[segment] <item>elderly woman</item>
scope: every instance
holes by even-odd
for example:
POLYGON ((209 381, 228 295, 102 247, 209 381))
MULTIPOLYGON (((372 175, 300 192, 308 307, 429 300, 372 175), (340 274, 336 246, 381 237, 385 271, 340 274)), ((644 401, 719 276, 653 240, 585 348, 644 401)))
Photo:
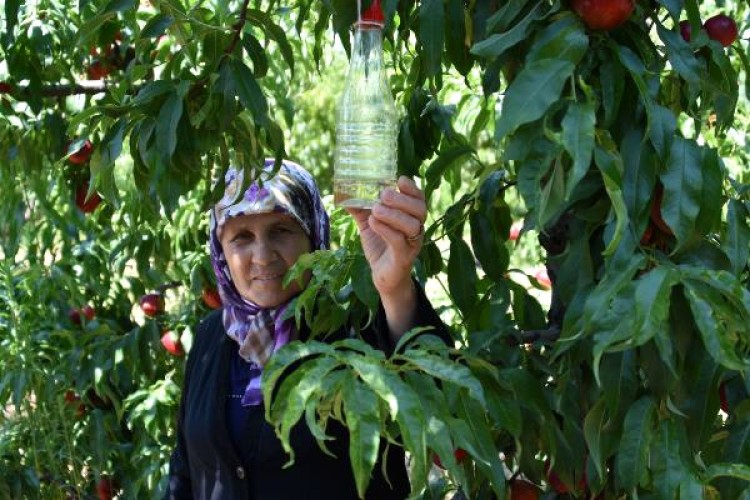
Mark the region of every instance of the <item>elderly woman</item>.
MULTIPOLYGON (((224 196, 210 214, 210 247, 211 257, 224 307, 201 321, 186 366, 183 395, 178 419, 177 442, 170 464, 168 498, 243 499, 352 499, 358 497, 349 460, 346 428, 330 423, 327 431, 337 439, 329 447, 336 459, 322 452, 303 420, 293 429, 290 440, 297 459, 291 467, 283 468, 288 458, 269 423, 265 422, 261 384, 264 365, 275 352, 291 341, 309 338, 309 325, 296 329, 294 320, 282 320, 283 312, 302 287, 296 282, 283 286, 284 275, 302 254, 329 247, 329 220, 312 176, 299 166, 286 160, 274 177, 241 193, 242 179, 239 171, 228 171, 224 196)), ((386 189, 372 210, 349 209, 357 224, 364 253, 371 266, 374 283, 382 305, 372 325, 358 335, 389 355, 400 336, 415 326, 433 326, 442 337, 448 339, 444 326, 411 276, 412 265, 421 248, 426 208, 423 194, 412 180, 402 176, 398 181, 398 190, 386 189)), ((382 462, 376 463, 366 498, 397 499, 407 497, 409 486, 402 449, 391 445, 383 458, 387 473, 383 475, 382 462)), ((352 333, 344 329, 328 339, 341 339, 352 333)))

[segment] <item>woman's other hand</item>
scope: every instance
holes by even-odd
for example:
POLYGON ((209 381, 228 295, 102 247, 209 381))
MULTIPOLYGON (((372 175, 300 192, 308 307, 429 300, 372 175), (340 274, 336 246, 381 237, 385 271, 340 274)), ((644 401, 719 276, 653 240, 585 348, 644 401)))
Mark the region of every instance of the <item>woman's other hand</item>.
POLYGON ((354 218, 360 231, 360 237, 365 255, 371 267, 374 284, 380 295, 392 333, 397 337, 409 329, 416 302, 416 296, 411 274, 414 262, 422 247, 427 209, 424 194, 412 179, 402 176, 397 180, 398 191, 390 188, 383 190, 379 201, 371 210, 346 208, 354 218))

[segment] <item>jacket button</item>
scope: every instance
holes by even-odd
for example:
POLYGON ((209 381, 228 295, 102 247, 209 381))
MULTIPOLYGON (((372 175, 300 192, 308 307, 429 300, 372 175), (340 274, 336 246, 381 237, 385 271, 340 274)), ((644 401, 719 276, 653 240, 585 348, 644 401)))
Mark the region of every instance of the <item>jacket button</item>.
POLYGON ((236 469, 236 474, 239 479, 244 479, 245 475, 245 472, 243 467, 239 466, 236 469))

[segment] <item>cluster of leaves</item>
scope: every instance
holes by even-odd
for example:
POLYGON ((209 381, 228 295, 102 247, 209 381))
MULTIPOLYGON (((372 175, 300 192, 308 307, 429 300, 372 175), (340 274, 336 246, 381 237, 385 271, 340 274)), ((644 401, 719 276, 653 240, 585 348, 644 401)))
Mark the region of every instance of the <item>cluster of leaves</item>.
MULTIPOLYGON (((293 345, 274 359, 264 391, 277 393, 267 415, 283 435, 303 414, 323 444, 325 419, 342 420, 357 437, 350 452, 360 494, 365 488, 381 436, 404 445, 413 456, 414 493, 425 486, 430 450, 440 455, 452 487, 472 498, 505 497, 507 470, 551 491, 550 468, 573 495, 685 497, 719 493, 731 499, 746 491, 750 458, 748 253, 750 240, 747 176, 734 176, 723 160, 728 153, 747 166, 747 153, 730 135, 741 99, 738 74, 747 71, 745 45, 723 48, 700 31, 701 15, 716 7, 694 1, 640 1, 628 22, 609 32, 590 31, 562 1, 383 0, 392 87, 404 115, 399 128, 399 170, 421 178, 435 214, 417 268, 419 278, 443 284, 455 313, 456 352, 427 343, 405 344, 391 360, 359 343, 293 345), (543 234, 555 290, 548 322, 540 303, 508 276, 512 249, 506 241, 518 199, 525 205, 525 227, 543 234), (643 237, 657 213, 665 225, 654 245, 643 237), (677 23, 685 16, 692 25, 692 40, 681 39, 677 23), (449 451, 460 446, 472 459, 458 465, 449 451), (719 415, 719 386, 727 393, 727 415, 719 415), (276 377, 298 363, 299 369, 284 379, 276 377)), ((203 311, 190 301, 210 279, 202 214, 217 194, 212 187, 230 162, 249 168, 302 148, 277 122, 313 137, 331 137, 331 122, 317 112, 309 123, 294 122, 300 105, 289 98, 289 82, 329 63, 333 35, 349 50, 349 30, 358 10, 349 0, 226 2, 208 8, 201 2, 115 0, 80 4, 43 0, 32 4, 5 1, 6 29, 0 41, 3 86, 0 113, 0 181, 5 187, 0 213, 4 285, 0 311, 4 369, 0 401, 12 400, 23 418, 3 419, 1 457, 14 479, 2 477, 0 493, 63 487, 39 484, 42 463, 53 464, 60 477, 89 468, 97 474, 118 472, 135 489, 158 491, 165 471, 181 364, 154 350, 160 332, 154 323, 135 324, 130 307, 141 293, 174 281, 191 285, 193 294, 179 294, 171 322, 189 326, 203 311), (117 33, 135 55, 100 83, 81 85, 95 45, 105 51, 117 33), (57 419, 65 387, 83 396, 90 389, 112 400, 114 410, 93 410, 81 420, 57 419), (85 218, 69 202, 82 174, 107 202, 85 218), (86 170, 74 171, 62 161, 69 140, 88 136, 95 148, 86 170), (64 319, 68 306, 95 305, 97 318, 77 328, 64 319), (39 446, 32 431, 36 415, 49 425, 50 447, 39 446), (50 362, 51 353, 64 353, 64 370, 50 362), (44 288, 24 277, 44 278, 44 288)), ((314 278, 291 312, 321 335, 346 323, 365 324, 378 303, 352 225, 333 217, 335 249, 303 258, 288 280, 311 268, 314 278)), ((331 164, 310 166, 323 182, 330 178, 331 164)), ((746 13, 745 3, 726 2, 737 19, 746 13)), ((92 477, 65 481, 81 491, 92 477)))
MULTIPOLYGON (((502 145, 497 165, 483 165, 471 144, 450 128, 436 128, 443 135, 431 137, 430 127, 422 127, 421 145, 434 145, 429 152, 400 149, 401 168, 408 172, 408 160, 420 166, 430 193, 467 163, 466 158, 479 167, 475 177, 427 234, 450 239, 447 267, 433 245, 427 244, 420 263, 431 277, 445 270, 451 297, 459 312, 467 348, 502 366, 525 365, 541 395, 536 412, 551 415, 540 432, 528 428, 518 435, 520 446, 505 447, 498 436, 495 444, 506 454, 508 466, 541 485, 548 478, 540 454, 547 457, 571 492, 613 495, 651 492, 665 498, 714 492, 732 496, 746 488, 748 443, 742 436, 748 425, 747 402, 731 408, 729 418, 719 417, 719 386, 731 379, 735 405, 747 399, 748 331, 748 261, 749 239, 747 187, 730 175, 714 145, 725 145, 739 98, 738 67, 746 62, 742 46, 726 50, 701 32, 688 42, 679 35, 678 22, 684 14, 698 28, 701 13, 696 2, 638 4, 631 20, 612 32, 589 32, 578 17, 558 2, 512 2, 499 6, 479 2, 460 17, 475 20, 473 33, 449 30, 450 2, 383 2, 386 16, 397 12, 392 41, 395 64, 409 64, 408 84, 442 86, 442 64, 451 64, 464 76, 470 69, 443 34, 458 33, 474 42, 470 52, 484 69, 482 81, 487 95, 499 90, 501 73, 508 85, 494 127, 495 140, 502 145), (509 352, 507 342, 518 343, 519 330, 540 329, 541 312, 521 289, 505 278, 508 265, 507 233, 511 215, 504 198, 507 185, 516 185, 528 210, 525 226, 558 235, 547 263, 556 277, 554 300, 563 313, 551 327, 562 331, 557 343, 537 342, 527 353, 509 352), (667 228, 656 246, 640 237, 658 212, 667 228), (419 49, 412 59, 398 50, 414 34, 419 49), (467 218, 471 245, 463 236, 467 218), (439 156, 427 166, 423 163, 435 153, 439 156), (663 188, 662 201, 653 194, 663 188)), ((428 120, 433 112, 452 114, 432 96, 417 117, 410 113, 402 123, 400 140, 415 132, 411 120, 428 120)), ((343 37, 353 9, 332 1, 334 29, 343 37)), ((506 435, 508 425, 497 419, 495 436, 506 435)), ((407 110, 418 94, 405 91, 407 110)), ((474 494, 482 488, 464 484, 474 494)), ((484 476, 493 485, 498 477, 484 476)))

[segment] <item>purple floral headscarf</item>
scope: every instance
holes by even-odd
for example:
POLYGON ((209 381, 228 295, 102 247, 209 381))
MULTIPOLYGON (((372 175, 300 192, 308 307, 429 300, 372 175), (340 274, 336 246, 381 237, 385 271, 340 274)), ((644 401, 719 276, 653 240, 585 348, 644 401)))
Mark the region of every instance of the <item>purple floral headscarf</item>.
MULTIPOLYGON (((328 249, 330 234, 329 218, 323 207, 320 193, 312 176, 300 166, 285 159, 276 176, 259 184, 254 181, 244 193, 240 193, 243 182, 242 171, 231 168, 226 172, 224 196, 210 212, 209 240, 211 260, 217 279, 218 290, 224 305, 223 322, 227 334, 239 344, 239 355, 250 364, 251 377, 241 402, 246 406, 262 404, 261 380, 263 368, 269 357, 297 335, 293 319, 280 320, 289 302, 272 309, 262 308, 241 296, 232 280, 220 240, 224 224, 228 218, 243 215, 259 214, 276 212, 289 214, 298 222, 311 240, 313 249, 328 249)), ((274 160, 266 160, 263 172, 271 172, 274 160)))

